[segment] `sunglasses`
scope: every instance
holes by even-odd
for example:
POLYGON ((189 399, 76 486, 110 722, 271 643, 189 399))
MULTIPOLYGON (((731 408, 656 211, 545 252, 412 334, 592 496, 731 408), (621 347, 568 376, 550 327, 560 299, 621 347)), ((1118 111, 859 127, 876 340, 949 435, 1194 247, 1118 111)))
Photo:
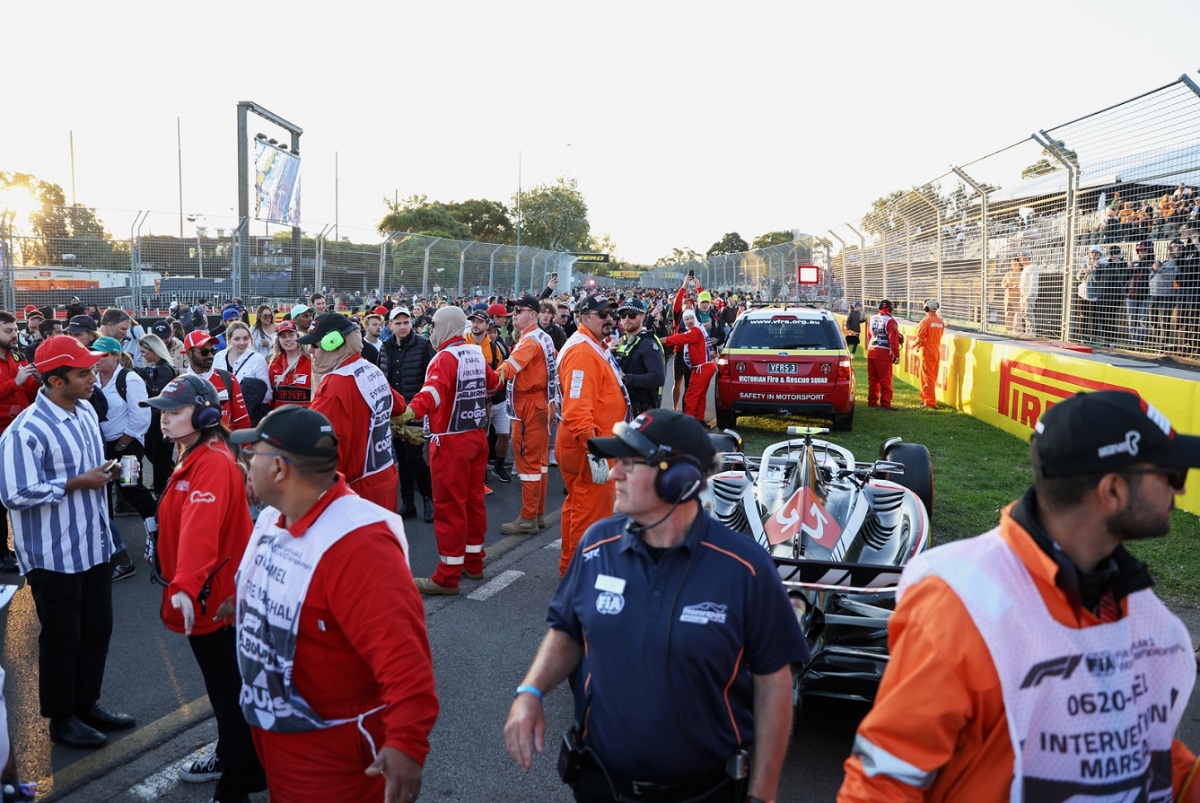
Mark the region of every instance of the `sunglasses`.
POLYGON ((602 319, 613 319, 613 313, 609 310, 605 310, 589 313, 593 314, 602 319))
POLYGON ((640 316, 640 313, 630 312, 621 312, 619 316, 621 320, 636 318, 640 316))
POLYGON ((1158 468, 1142 468, 1138 469, 1134 468, 1126 469, 1120 473, 1130 475, 1164 475, 1173 489, 1182 491, 1185 487, 1188 471, 1185 469, 1181 470, 1158 468))
POLYGON ((209 347, 205 347, 201 348, 193 349, 193 350, 198 356, 205 357, 213 355, 216 353, 216 349, 209 347))

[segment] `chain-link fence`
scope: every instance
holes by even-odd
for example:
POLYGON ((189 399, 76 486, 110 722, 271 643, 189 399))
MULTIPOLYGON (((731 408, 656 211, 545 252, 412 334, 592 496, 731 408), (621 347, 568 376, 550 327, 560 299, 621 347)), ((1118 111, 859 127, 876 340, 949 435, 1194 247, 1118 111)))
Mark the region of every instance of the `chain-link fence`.
POLYGON ((886 297, 902 317, 920 318, 925 299, 939 299, 943 316, 954 326, 991 333, 1193 357, 1200 352, 1200 89, 1189 76, 1073 121, 1054 126, 905 191, 893 193, 855 223, 837 223, 825 233, 785 247, 721 256, 648 272, 643 285, 676 287, 690 268, 705 284, 721 288, 754 287, 785 298, 787 276, 777 273, 775 253, 785 273, 804 261, 819 263, 824 243, 832 243, 837 252, 830 262, 829 302, 835 309, 860 298, 871 307, 886 297))
POLYGON ((676 288, 693 271, 701 284, 707 287, 732 289, 741 292, 755 292, 768 299, 790 300, 828 298, 831 291, 828 272, 822 273, 826 281, 812 286, 798 284, 797 265, 815 264, 823 268, 829 268, 831 253, 828 240, 810 235, 799 235, 795 241, 745 252, 715 255, 651 269, 643 273, 640 281, 643 287, 676 288))
MULTIPOLYGON (((0 263, 6 308, 65 305, 73 298, 102 307, 114 304, 141 311, 166 308, 172 300, 213 303, 235 295, 231 278, 237 250, 236 219, 188 214, 186 222, 174 215, 71 207, 47 210, 48 219, 61 219, 62 226, 43 226, 41 236, 22 234, 10 215, 0 218, 0 263), (131 218, 128 239, 118 239, 104 230, 109 221, 131 218)), ((569 254, 530 247, 448 239, 400 232, 384 238, 357 230, 352 236, 336 236, 333 226, 326 226, 316 236, 297 230, 280 229, 272 233, 265 225, 262 233, 245 233, 240 295, 246 304, 290 302, 319 290, 337 297, 344 307, 362 306, 382 294, 456 297, 542 291, 553 274, 559 274, 561 291, 585 284, 591 275, 572 270, 577 258, 569 254)))

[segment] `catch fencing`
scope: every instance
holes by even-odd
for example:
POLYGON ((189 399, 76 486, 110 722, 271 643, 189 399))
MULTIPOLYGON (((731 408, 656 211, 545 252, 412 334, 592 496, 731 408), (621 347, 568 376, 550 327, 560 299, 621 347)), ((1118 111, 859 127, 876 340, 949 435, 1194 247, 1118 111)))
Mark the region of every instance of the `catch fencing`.
POLYGON ((1186 74, 1179 80, 1088 115, 1038 131, 1027 138, 886 197, 855 223, 842 222, 795 245, 795 252, 766 249, 660 268, 642 284, 676 286, 691 266, 706 285, 731 288, 760 279, 769 295, 796 295, 787 282, 797 263, 819 261, 824 243, 833 246, 827 300, 836 309, 860 299, 871 309, 886 297, 902 317, 919 319, 926 299, 938 299, 942 315, 955 327, 1000 335, 1058 341, 1193 358, 1200 354, 1200 86, 1186 74))
MULTIPOLYGON (((187 227, 173 214, 67 208, 51 209, 49 217, 59 216, 64 224, 37 237, 25 234, 10 214, 0 218, 0 263, 4 309, 65 305, 73 298, 102 307, 116 303, 138 312, 166 308, 171 301, 215 303, 235 295, 232 271, 238 246, 234 219, 189 214, 187 227), (115 239, 105 230, 111 221, 125 221, 132 216, 127 239, 115 239), (72 225, 72 219, 83 216, 87 225, 72 225)), ((344 306, 360 306, 384 294, 456 297, 542 291, 553 274, 560 274, 560 290, 585 284, 591 275, 572 270, 577 258, 570 254, 531 247, 458 240, 400 232, 381 239, 359 230, 354 238, 336 235, 333 226, 325 226, 317 236, 287 229, 243 236, 244 260, 239 292, 245 304, 292 302, 317 290, 338 295, 344 306)))

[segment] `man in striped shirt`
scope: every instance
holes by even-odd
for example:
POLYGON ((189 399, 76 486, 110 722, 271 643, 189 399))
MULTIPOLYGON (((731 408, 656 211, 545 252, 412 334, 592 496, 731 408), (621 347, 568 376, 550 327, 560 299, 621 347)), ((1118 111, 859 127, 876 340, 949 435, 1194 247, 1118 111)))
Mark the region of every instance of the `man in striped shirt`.
POLYGON ((112 627, 112 551, 105 488, 113 475, 105 466, 103 443, 96 414, 88 402, 95 382, 94 367, 101 355, 88 350, 72 336, 52 336, 38 349, 36 364, 43 388, 0 438, 0 498, 12 514, 15 549, 32 594, 41 626, 39 641, 39 692, 41 715, 50 719, 49 731, 52 741, 81 749, 102 747, 108 739, 101 731, 133 728, 133 717, 108 711, 98 703, 112 627))

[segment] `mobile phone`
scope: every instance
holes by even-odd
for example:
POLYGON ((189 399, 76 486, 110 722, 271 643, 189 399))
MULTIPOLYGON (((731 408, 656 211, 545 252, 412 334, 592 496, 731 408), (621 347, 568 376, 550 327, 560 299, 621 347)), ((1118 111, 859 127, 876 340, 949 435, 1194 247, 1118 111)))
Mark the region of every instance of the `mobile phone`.
POLYGON ((118 466, 120 462, 118 459, 110 459, 104 463, 100 466, 101 470, 105 472, 110 472, 118 466))
POLYGON ((690 269, 688 272, 688 278, 694 278, 695 276, 695 269, 690 269))
POLYGON ((553 281, 557 281, 559 277, 559 276, 558 272, 552 272, 550 275, 550 280, 553 281))

